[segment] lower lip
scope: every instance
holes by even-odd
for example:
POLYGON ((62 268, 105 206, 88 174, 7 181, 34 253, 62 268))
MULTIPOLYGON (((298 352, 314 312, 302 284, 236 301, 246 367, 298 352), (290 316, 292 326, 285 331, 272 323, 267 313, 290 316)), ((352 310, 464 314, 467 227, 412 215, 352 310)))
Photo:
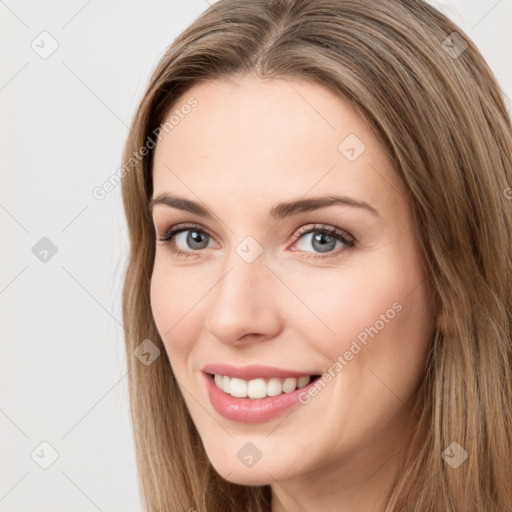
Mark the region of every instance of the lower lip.
POLYGON ((204 373, 206 380, 206 384, 210 400, 215 410, 224 417, 230 420, 243 423, 259 423, 271 420, 277 417, 289 408, 299 403, 299 394, 307 391, 309 387, 315 383, 316 379, 305 386, 289 393, 285 393, 275 396, 251 400, 247 398, 237 398, 225 393, 217 387, 213 379, 210 375, 204 373))

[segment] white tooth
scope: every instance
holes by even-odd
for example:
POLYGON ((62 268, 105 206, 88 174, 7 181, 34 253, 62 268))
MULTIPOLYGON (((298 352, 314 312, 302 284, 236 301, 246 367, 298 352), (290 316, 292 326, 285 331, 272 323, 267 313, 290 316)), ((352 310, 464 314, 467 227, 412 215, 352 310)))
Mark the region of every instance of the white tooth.
POLYGON ((288 393, 289 393, 295 390, 297 386, 297 379, 295 378, 285 378, 283 385, 282 383, 282 388, 283 392, 288 393))
POLYGON ((215 373, 214 378, 215 383, 219 389, 223 390, 223 377, 220 375, 216 374, 215 373))
POLYGON ((298 388, 301 388, 305 386, 310 383, 310 377, 308 376, 303 376, 298 378, 297 385, 298 388))
POLYGON ((279 395, 283 393, 289 393, 298 388, 302 388, 311 382, 311 376, 303 376, 298 378, 286 378, 283 383, 280 378, 271 378, 267 381, 261 378, 254 379, 248 382, 247 380, 214 374, 214 381, 217 387, 232 396, 242 398, 257 399, 279 395))
POLYGON ((247 390, 248 386, 247 381, 237 378, 231 378, 230 387, 230 394, 234 397, 240 397, 242 398, 247 397, 247 390))
POLYGON ((271 378, 268 382, 266 388, 266 394, 269 396, 276 396, 282 393, 282 391, 281 380, 277 378, 271 378))
POLYGON ((261 378, 257 378, 249 381, 248 385, 247 394, 249 398, 264 398, 266 395, 266 385, 265 380, 261 378))
POLYGON ((223 376, 223 391, 228 394, 230 393, 230 380, 231 380, 229 376, 223 376))

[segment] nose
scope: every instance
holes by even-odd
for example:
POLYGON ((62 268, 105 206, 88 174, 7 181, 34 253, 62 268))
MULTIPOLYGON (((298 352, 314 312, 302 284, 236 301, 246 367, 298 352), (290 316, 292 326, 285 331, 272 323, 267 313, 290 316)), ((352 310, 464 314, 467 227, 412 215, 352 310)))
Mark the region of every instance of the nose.
POLYGON ((250 342, 267 340, 276 336, 281 328, 280 312, 282 308, 279 299, 280 294, 278 288, 280 282, 268 268, 265 259, 262 255, 251 263, 247 263, 235 253, 223 269, 218 281, 211 293, 205 328, 211 334, 224 344, 239 346, 250 342))

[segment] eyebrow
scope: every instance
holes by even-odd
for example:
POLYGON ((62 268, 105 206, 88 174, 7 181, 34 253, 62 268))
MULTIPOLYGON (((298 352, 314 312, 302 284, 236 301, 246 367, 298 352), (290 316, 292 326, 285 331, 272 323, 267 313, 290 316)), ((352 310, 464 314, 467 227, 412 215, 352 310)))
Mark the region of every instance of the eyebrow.
MULTIPOLYGON (((375 216, 380 216, 379 212, 368 203, 343 195, 326 195, 304 199, 299 199, 286 202, 282 202, 275 205, 270 209, 268 217, 272 220, 279 220, 296 215, 309 212, 334 205, 341 205, 353 207, 366 210, 375 216)), ((200 203, 187 199, 170 195, 164 193, 151 199, 148 205, 149 214, 152 215, 153 210, 156 205, 163 205, 185 211, 213 220, 216 216, 200 203)))

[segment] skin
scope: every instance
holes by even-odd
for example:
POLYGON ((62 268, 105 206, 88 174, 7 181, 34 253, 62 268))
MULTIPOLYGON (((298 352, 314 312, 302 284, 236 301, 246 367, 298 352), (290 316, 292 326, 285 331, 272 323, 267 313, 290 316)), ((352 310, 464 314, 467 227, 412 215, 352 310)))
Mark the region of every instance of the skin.
POLYGON ((179 222, 195 223, 207 239, 200 250, 186 243, 187 231, 174 239, 175 248, 194 253, 189 259, 172 253, 173 242, 156 241, 156 255, 151 284, 151 301, 154 318, 188 408, 212 465, 226 480, 247 485, 272 484, 272 511, 318 510, 329 511, 380 511, 401 462, 411 429, 409 407, 422 377, 434 320, 428 306, 427 286, 410 209, 389 157, 361 115, 349 103, 323 86, 300 80, 264 80, 248 75, 232 80, 221 79, 192 87, 176 105, 177 109, 193 95, 199 104, 159 141, 155 150, 153 198, 167 192, 204 204, 216 217, 212 220, 164 205, 154 206, 153 217, 157 238, 179 222), (225 419, 215 411, 208 398, 200 369, 207 363, 227 362, 237 366, 259 364, 319 374, 326 372, 360 334, 379 320, 397 302, 402 309, 366 344, 307 405, 297 405, 274 420, 256 424, 244 424, 225 419), (348 205, 337 205, 271 222, 266 215, 275 203, 327 194, 342 194, 370 204, 379 214, 348 205), (294 239, 300 227, 315 228, 318 223, 344 230, 356 240, 354 248, 338 242, 324 254, 309 233, 294 239), (254 238, 264 251, 253 263, 246 263, 235 250, 248 235, 254 238), (366 149, 352 162, 337 148, 348 134, 356 134, 366 149), (237 452, 249 441, 262 453, 261 459, 249 469, 237 457, 237 452), (324 259, 307 258, 316 255, 332 256, 324 259))

